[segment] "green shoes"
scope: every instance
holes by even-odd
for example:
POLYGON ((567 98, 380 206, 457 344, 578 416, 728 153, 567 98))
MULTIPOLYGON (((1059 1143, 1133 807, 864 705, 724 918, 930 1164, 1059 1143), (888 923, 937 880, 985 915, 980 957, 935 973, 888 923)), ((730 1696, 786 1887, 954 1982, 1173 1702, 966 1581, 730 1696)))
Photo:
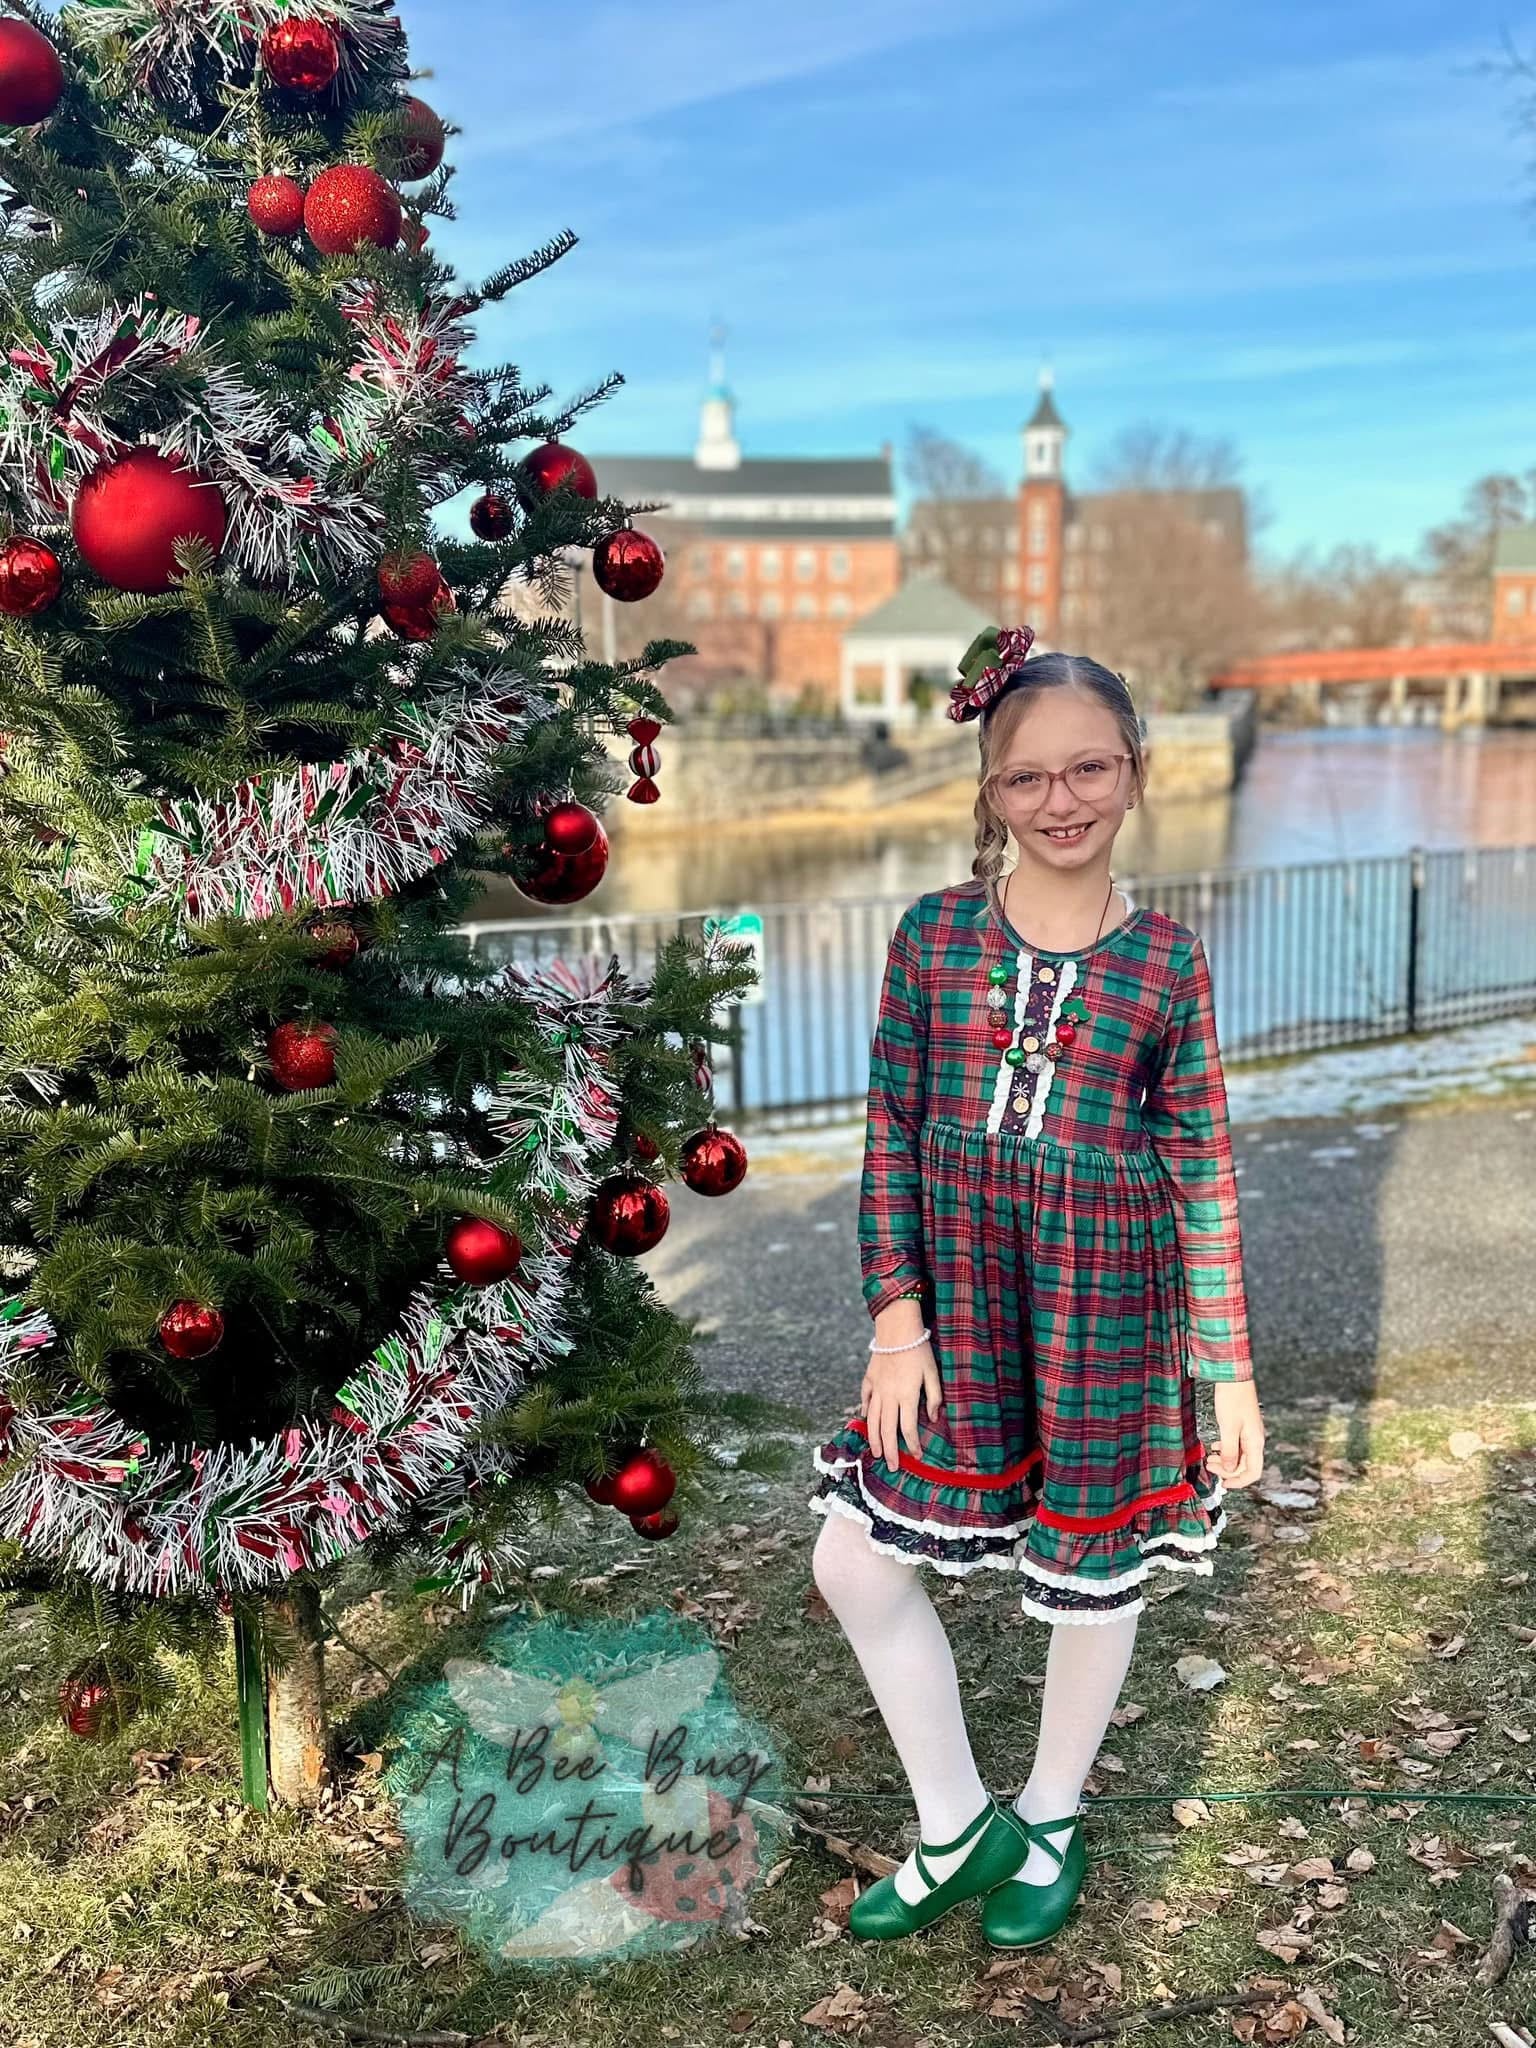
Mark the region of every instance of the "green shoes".
POLYGON ((1082 1815, 1027 1825, 1015 1814, 1015 1822, 1026 1842, 1033 1839, 1057 1859, 1060 1869, 1046 1885, 1022 1881, 1001 1883, 984 1899, 981 1916, 983 1936, 993 1948, 1007 1950, 1034 1948, 1051 1940, 1064 1924, 1080 1891, 1086 1864, 1082 1815), (1073 1829, 1064 1851, 1048 1837, 1070 1824, 1073 1829))
POLYGON ((849 1912, 849 1932, 864 1939, 888 1940, 906 1936, 928 1926, 958 1904, 990 1892, 1021 1867, 1030 1850, 1022 1819, 991 1800, 957 1838, 943 1845, 919 1843, 914 1866, 926 1890, 917 1904, 909 1904, 895 1889, 894 1875, 883 1876, 854 1901, 849 1912), (951 1854, 974 1842, 969 1854, 948 1879, 935 1881, 925 1859, 951 1854))

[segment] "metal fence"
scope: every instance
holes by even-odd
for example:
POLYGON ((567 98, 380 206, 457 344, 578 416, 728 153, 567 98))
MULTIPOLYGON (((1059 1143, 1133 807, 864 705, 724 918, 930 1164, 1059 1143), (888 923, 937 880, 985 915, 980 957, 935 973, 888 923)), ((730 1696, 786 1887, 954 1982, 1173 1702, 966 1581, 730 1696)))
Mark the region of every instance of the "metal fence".
MULTIPOLYGON (((1363 1042, 1536 1010, 1536 846, 1427 850, 1350 860, 1124 879, 1135 902, 1160 908, 1202 935, 1211 965, 1225 1063, 1363 1042)), ((715 1105, 738 1121, 814 1122, 855 1111, 865 1100, 874 1014, 889 936, 911 897, 882 897, 756 906, 763 922, 762 1000, 730 1010, 730 1041, 715 1050, 715 1105)), ((680 931, 701 939, 705 912, 678 914, 574 915, 471 925, 465 931, 489 954, 533 963, 570 953, 617 954, 627 971, 643 978, 663 941, 680 931)))

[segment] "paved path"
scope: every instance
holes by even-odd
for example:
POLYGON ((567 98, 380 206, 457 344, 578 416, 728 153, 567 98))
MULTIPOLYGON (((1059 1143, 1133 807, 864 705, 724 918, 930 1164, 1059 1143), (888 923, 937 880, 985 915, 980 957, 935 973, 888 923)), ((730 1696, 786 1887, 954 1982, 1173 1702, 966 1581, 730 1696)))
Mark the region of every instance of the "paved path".
MULTIPOLYGON (((1536 1111, 1526 1098, 1483 1109, 1380 1111, 1371 1119, 1316 1119, 1237 1125, 1234 1131, 1257 1379, 1267 1402, 1320 1393, 1357 1398, 1376 1392, 1412 1401, 1536 1398, 1536 1111)), ((645 1263, 670 1305, 714 1334, 699 1355, 714 1383, 794 1400, 819 1424, 850 1398, 862 1374, 870 1325, 858 1287, 856 1146, 845 1132, 816 1171, 753 1171, 732 1195, 711 1201, 669 1182, 674 1215, 667 1237, 645 1263)))

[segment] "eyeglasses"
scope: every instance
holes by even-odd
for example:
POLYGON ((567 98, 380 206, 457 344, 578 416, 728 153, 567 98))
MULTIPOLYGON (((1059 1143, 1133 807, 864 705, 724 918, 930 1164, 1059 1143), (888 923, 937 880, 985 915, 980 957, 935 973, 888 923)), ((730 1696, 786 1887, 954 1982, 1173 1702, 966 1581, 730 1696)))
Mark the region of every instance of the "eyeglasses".
POLYGON ((1130 753, 1123 753, 1089 756, 1072 764, 1065 771, 1044 771, 1029 769, 999 771, 988 778, 989 784, 998 784, 1004 798, 1020 811, 1027 812, 1038 808, 1047 801, 1056 781, 1061 779, 1075 797, 1090 804, 1107 802, 1115 798, 1123 778, 1124 764, 1133 758, 1130 753))

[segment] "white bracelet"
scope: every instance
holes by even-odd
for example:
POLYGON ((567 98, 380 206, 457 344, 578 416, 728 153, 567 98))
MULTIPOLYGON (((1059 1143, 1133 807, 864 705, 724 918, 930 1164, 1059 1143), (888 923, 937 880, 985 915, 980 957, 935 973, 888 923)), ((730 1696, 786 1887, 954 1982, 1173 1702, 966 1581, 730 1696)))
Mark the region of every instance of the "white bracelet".
POLYGON ((915 1339, 900 1345, 882 1347, 878 1345, 872 1335, 868 1347, 871 1353, 887 1353, 898 1352, 913 1348, 925 1341, 932 1334, 926 1326, 915 1339))

